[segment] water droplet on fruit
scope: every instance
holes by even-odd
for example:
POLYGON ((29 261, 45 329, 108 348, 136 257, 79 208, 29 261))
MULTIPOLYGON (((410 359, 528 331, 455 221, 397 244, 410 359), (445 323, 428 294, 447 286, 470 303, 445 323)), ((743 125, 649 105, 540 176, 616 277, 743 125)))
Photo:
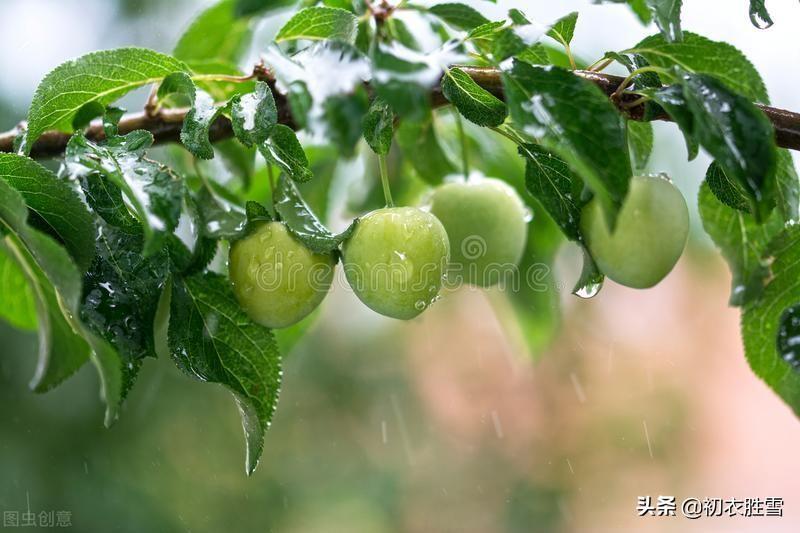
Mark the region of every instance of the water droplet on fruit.
POLYGON ((523 220, 527 223, 531 222, 533 220, 534 216, 533 212, 529 207, 525 206, 524 211, 523 220))
POLYGON ((426 302, 422 300, 418 300, 415 304, 415 308, 420 311, 424 310, 427 306, 426 302))

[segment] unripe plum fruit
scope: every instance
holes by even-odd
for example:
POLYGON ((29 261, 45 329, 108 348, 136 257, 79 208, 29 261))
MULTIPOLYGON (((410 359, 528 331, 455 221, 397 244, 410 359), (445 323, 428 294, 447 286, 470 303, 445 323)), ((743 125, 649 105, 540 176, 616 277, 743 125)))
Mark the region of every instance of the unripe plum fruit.
POLYGON ((471 178, 465 181, 453 181, 437 188, 431 198, 431 211, 443 224, 449 237, 451 256, 451 262, 448 277, 482 287, 491 287, 515 270, 525 249, 527 237, 528 210, 514 188, 499 179, 489 178, 471 178))
POLYGON ((673 268, 683 252, 689 232, 689 215, 686 203, 681 193, 666 177, 654 176, 642 176, 631 179, 629 193, 622 205, 614 232, 610 232, 600 205, 597 199, 593 199, 582 209, 581 228, 589 250, 601 270, 611 279, 623 285, 634 288, 649 288, 660 282, 673 268))
POLYGON ((441 288, 449 255, 449 247, 446 231, 438 219, 430 213, 411 207, 390 207, 376 210, 362 217, 357 224, 353 234, 343 247, 343 260, 346 278, 359 299, 372 310, 389 317, 406 320, 416 317, 436 299, 441 288))
POLYGON ((231 247, 229 258, 229 275, 237 301, 242 308, 254 322, 270 328, 283 328, 295 324, 308 315, 319 305, 326 295, 333 281, 335 262, 333 254, 320 254, 312 252, 293 236, 282 222, 266 222, 244 238, 234 243, 231 247))

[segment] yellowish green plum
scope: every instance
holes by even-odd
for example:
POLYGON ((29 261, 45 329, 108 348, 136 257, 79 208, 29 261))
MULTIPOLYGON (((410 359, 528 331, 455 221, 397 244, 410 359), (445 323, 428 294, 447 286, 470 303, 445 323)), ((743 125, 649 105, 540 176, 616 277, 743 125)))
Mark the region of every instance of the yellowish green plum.
POLYGON ((468 180, 452 181, 437 188, 431 198, 431 211, 443 224, 449 237, 451 257, 448 279, 452 282, 464 282, 483 287, 490 287, 514 272, 524 252, 527 236, 528 210, 514 188, 499 179, 472 177, 468 180))
POLYGON ((246 237, 234 243, 231 248, 229 258, 229 275, 238 303, 254 322, 270 328, 283 328, 293 325, 311 313, 322 302, 330 287, 334 278, 335 259, 332 254, 320 254, 312 252, 293 236, 282 222, 266 222, 246 237))
POLYGON ((654 286, 669 274, 682 254, 687 240, 689 228, 689 217, 687 205, 681 193, 665 176, 642 176, 631 179, 629 193, 621 208, 614 232, 610 232, 599 203, 595 198, 585 206, 582 213, 581 228, 588 247, 600 269, 611 279, 625 286, 642 289, 654 286))
POLYGON ((372 310, 389 317, 406 320, 416 317, 436 299, 441 288, 449 256, 449 247, 446 231, 438 219, 430 213, 411 207, 393 207, 375 210, 360 219, 353 234, 343 247, 343 260, 346 278, 359 299, 372 310))

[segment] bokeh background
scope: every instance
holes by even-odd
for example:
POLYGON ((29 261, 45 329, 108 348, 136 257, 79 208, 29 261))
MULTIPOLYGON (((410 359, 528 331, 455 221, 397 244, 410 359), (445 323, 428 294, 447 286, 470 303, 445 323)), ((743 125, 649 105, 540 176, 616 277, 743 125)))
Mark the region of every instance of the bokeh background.
MULTIPOLYGON (((517 324, 509 318, 506 300, 494 292, 453 291, 417 320, 402 324, 375 316, 345 290, 334 290, 305 337, 286 356, 284 388, 259 469, 251 479, 244 475, 242 430, 232 399, 223 388, 187 380, 168 359, 148 361, 117 425, 104 430, 96 374, 89 364, 60 388, 41 396, 26 390, 35 365, 37 338, 0 325, 0 511, 70 510, 75 531, 476 532, 580 531, 800 531, 800 423, 747 367, 738 333, 738 312, 728 307, 729 273, 702 231, 693 208, 694 227, 687 253, 666 281, 651 291, 635 291, 609 283, 594 300, 582 300, 568 294, 580 266, 575 249, 561 247, 554 276, 562 311, 557 324, 549 309, 536 308, 530 321, 517 324), (719 519, 637 518, 637 495, 689 497, 784 497, 784 518, 719 519)), ((0 129, 10 128, 23 118, 40 77, 63 60, 97 49, 138 44, 168 53, 187 24, 208 2, 183 0, 1 0, 0 11, 0 129)), ((737 45, 763 74, 775 105, 800 110, 798 83, 800 8, 795 1, 767 2, 777 25, 762 32, 749 25, 746 0, 685 0, 684 28, 737 45)), ((623 6, 564 0, 557 2, 513 2, 544 24, 576 9, 582 12, 573 49, 590 63, 605 51, 627 48, 649 33, 623 6)), ((671 173, 692 207, 709 159, 686 163, 684 144, 673 125, 657 124, 652 170, 671 173)), ((522 168, 506 148, 488 143, 478 157, 485 171, 521 177, 522 168)), ((364 165, 341 161, 332 174, 352 189, 364 165)), ((251 56, 255 57, 284 16, 260 27, 251 56)), ((482 10, 503 13, 512 3, 482 4, 482 10)), ((142 101, 139 94, 128 101, 132 109, 142 101)))

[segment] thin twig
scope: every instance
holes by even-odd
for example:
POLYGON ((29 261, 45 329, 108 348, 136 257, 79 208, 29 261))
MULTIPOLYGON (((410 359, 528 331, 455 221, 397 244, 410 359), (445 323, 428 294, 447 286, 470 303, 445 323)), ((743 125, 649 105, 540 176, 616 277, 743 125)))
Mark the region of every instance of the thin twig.
MULTIPOLYGON (((156 143, 178 142, 181 128, 188 109, 176 109, 161 109, 155 117, 148 116, 143 112, 125 115, 119 123, 120 135, 138 129, 144 129, 153 133, 156 143)), ((777 146, 800 151, 800 114, 760 104, 756 104, 766 115, 775 127, 777 146)), ((55 157, 62 154, 70 137, 69 133, 51 131, 43 134, 31 148, 31 156, 35 158, 55 157)), ((460 66, 477 84, 499 98, 503 98, 503 86, 500 72, 495 68, 460 66)), ((291 115, 286 97, 275 90, 274 78, 263 65, 255 77, 270 84, 278 107, 279 122, 293 128, 297 126, 291 115)), ((596 72, 577 70, 574 74, 595 84, 609 97, 619 88, 625 78, 596 72)), ((615 104, 632 119, 642 120, 644 108, 640 105, 633 105, 640 96, 623 92, 615 104)), ((212 125, 209 133, 212 142, 233 137, 233 132, 229 119, 221 115, 212 125)), ((0 134, 0 152, 13 152, 14 140, 20 131, 18 127, 0 134)), ((101 121, 95 121, 87 129, 85 133, 90 140, 101 140, 105 137, 101 121)), ((450 105, 437 84, 432 90, 431 101, 435 107, 450 105)), ((653 118, 666 121, 671 120, 665 113, 653 118)))

